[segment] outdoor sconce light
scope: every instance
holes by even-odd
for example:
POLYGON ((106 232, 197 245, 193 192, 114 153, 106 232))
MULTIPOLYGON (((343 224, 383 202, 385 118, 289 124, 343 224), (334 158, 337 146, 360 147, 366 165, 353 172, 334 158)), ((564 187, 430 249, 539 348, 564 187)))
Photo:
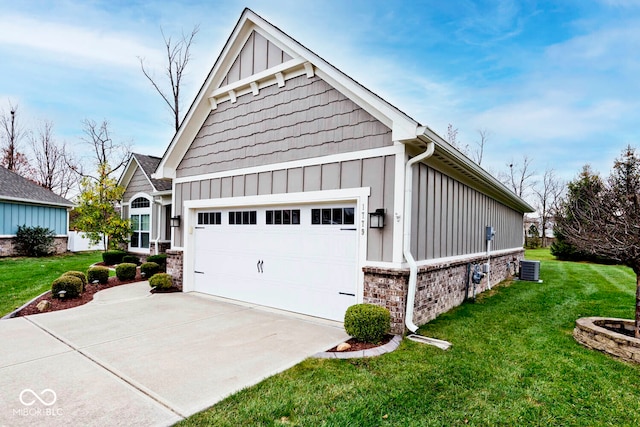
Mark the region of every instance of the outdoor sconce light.
POLYGON ((173 227, 180 227, 181 219, 180 215, 176 215, 178 216, 171 217, 170 220, 170 226, 173 227))
POLYGON ((383 228, 385 224, 385 209, 381 208, 377 208, 374 212, 370 212, 369 215, 369 227, 372 228, 383 228))

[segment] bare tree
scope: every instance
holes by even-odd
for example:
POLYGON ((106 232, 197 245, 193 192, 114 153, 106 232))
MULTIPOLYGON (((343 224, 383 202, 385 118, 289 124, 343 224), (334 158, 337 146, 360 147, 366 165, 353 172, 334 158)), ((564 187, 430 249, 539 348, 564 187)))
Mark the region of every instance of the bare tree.
POLYGON ((24 135, 24 130, 20 125, 18 119, 18 105, 14 106, 9 101, 9 112, 0 111, 0 129, 2 145, 0 149, 0 165, 25 177, 29 177, 30 169, 28 157, 20 151, 20 142, 24 135))
MULTIPOLYGON (((111 137, 108 121, 104 120, 99 124, 93 120, 85 119, 82 123, 85 136, 81 138, 83 142, 91 146, 94 154, 93 160, 96 170, 105 165, 108 166, 107 176, 111 176, 126 165, 129 159, 131 151, 131 144, 127 142, 115 142, 111 137)), ((67 163, 67 165, 83 178, 89 177, 97 180, 98 177, 85 173, 80 166, 67 163)))
POLYGON ((563 207, 563 215, 559 216, 557 224, 558 228, 568 243, 587 253, 616 261, 631 268, 636 275, 635 337, 640 339, 640 158, 632 147, 627 147, 620 158, 616 160, 612 171, 607 181, 601 185, 582 186, 578 197, 569 198, 563 207))
POLYGON ((458 133, 458 129, 453 126, 452 124, 448 124, 447 131, 447 142, 462 153, 468 155, 469 148, 468 145, 462 143, 457 139, 458 133))
POLYGON ((155 77, 151 75, 145 66, 143 58, 138 57, 143 74, 151 83, 154 88, 169 107, 173 114, 175 129, 177 131, 181 122, 180 91, 185 70, 191 58, 190 49, 194 39, 199 30, 199 25, 195 25, 191 32, 188 35, 183 32, 181 38, 174 42, 171 37, 167 37, 161 27, 161 31, 165 46, 167 63, 164 71, 170 87, 170 94, 167 89, 163 89, 164 84, 160 83, 155 77))
POLYGON ((34 165, 33 170, 34 174, 32 179, 41 186, 48 189, 61 196, 66 198, 70 191, 75 188, 78 183, 78 175, 72 171, 77 168, 77 164, 71 153, 67 151, 66 143, 58 143, 55 139, 53 132, 53 123, 49 121, 44 121, 40 125, 36 132, 29 135, 31 146, 33 153, 34 165), (68 167, 73 164, 73 168, 68 167))
POLYGON ((481 166, 483 158, 484 149, 490 133, 487 129, 483 128, 477 130, 480 139, 477 141, 475 143, 477 147, 471 154, 472 160, 481 166))
POLYGON ((564 183, 556 176, 554 169, 546 169, 541 184, 533 187, 533 191, 535 195, 536 203, 539 216, 540 227, 542 232, 542 246, 546 248, 547 244, 546 231, 553 219, 565 187, 564 183))
POLYGON ((525 155, 524 155, 521 163, 513 161, 507 165, 508 169, 508 173, 501 173, 498 178, 518 196, 522 198, 526 196, 528 192, 536 183, 533 179, 536 172, 532 168, 532 159, 525 155))

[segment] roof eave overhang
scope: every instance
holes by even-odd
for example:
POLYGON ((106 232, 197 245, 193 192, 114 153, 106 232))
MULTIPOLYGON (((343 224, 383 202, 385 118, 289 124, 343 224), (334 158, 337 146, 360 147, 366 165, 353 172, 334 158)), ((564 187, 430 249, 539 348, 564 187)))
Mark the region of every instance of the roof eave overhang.
POLYGON ((430 128, 426 126, 419 126, 417 130, 415 139, 403 141, 407 144, 423 149, 429 141, 435 143, 434 157, 442 162, 450 168, 458 173, 475 187, 512 208, 522 213, 535 212, 534 208, 521 198, 516 195, 503 184, 481 167, 447 142, 430 128))
POLYGON ((73 209, 76 205, 72 203, 66 204, 62 203, 48 202, 22 198, 7 196, 1 196, 0 201, 5 201, 9 202, 14 203, 14 202, 22 204, 33 204, 37 205, 55 207, 59 207, 69 209, 73 209))

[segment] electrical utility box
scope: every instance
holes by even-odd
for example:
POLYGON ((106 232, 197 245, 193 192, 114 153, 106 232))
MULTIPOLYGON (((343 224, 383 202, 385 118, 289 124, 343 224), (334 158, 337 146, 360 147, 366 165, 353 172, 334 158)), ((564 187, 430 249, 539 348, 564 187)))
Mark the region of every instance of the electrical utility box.
POLYGON ((521 260, 520 263, 520 280, 529 281, 539 281, 540 263, 539 261, 529 261, 521 260))
POLYGON ((495 235, 495 229, 491 226, 486 226, 486 239, 487 241, 491 241, 494 239, 495 235))

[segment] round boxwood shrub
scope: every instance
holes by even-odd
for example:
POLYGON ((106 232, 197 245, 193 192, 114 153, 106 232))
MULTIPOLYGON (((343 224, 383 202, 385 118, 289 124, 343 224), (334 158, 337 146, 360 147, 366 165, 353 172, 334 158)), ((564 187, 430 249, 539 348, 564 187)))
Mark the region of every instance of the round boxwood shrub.
POLYGON ((152 288, 161 289, 170 289, 173 285, 173 279, 171 275, 166 273, 158 273, 149 279, 149 283, 152 288))
POLYGON ((157 254, 159 255, 154 255, 147 257, 146 261, 149 262, 153 262, 157 263, 162 271, 166 271, 166 266, 167 254, 157 254))
POLYGON ((106 267, 100 266, 96 266, 88 269, 87 276, 87 283, 93 283, 97 280, 101 284, 105 284, 108 282, 109 274, 109 269, 106 267))
POLYGON ((132 280, 136 278, 136 273, 137 265, 132 263, 120 263, 116 268, 116 275, 119 280, 124 281, 132 280))
POLYGON ((64 272, 63 276, 73 276, 79 278, 82 282, 82 291, 84 291, 87 283, 87 278, 85 274, 83 272, 79 271, 69 271, 65 273, 64 272))
POLYGON ((144 263, 140 266, 141 274, 147 279, 151 278, 153 276, 158 273, 160 273, 160 267, 157 263, 153 262, 148 262, 144 263))
POLYGON ((57 279, 52 282, 51 291, 52 297, 56 298, 60 298, 59 292, 64 291, 66 292, 64 296, 65 299, 78 297, 82 292, 83 285, 81 279, 77 277, 70 275, 63 275, 57 279))
POLYGON ((132 263, 138 265, 140 265, 140 259, 138 256, 127 254, 129 255, 124 255, 122 259, 122 262, 127 263, 132 263))
POLYGON ((348 308, 345 314, 344 325, 346 332, 353 337, 360 341, 374 343, 379 343, 390 330, 390 312, 386 308, 370 304, 357 304, 348 308))
POLYGON ((126 252, 119 250, 110 250, 102 253, 103 262, 107 265, 114 265, 118 264, 122 262, 123 258, 126 254, 126 252))

